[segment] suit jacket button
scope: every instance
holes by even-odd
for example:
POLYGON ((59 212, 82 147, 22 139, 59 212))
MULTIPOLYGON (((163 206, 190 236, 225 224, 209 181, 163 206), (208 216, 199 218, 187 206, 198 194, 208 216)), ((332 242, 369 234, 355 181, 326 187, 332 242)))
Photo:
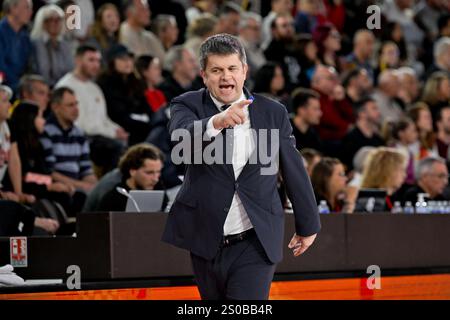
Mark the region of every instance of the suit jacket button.
POLYGON ((224 212, 228 212, 229 210, 228 206, 227 208, 226 206, 224 209, 224 212))
POLYGON ((235 184, 235 189, 238 189, 239 185, 239 184, 237 181, 235 184))

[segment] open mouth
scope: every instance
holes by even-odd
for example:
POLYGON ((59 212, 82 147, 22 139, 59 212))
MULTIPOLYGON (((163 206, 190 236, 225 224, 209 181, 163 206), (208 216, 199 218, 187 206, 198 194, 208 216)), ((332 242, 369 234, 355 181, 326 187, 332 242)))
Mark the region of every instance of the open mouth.
POLYGON ((221 91, 225 93, 233 90, 234 89, 234 85, 230 84, 222 84, 224 85, 219 85, 220 92, 221 91))

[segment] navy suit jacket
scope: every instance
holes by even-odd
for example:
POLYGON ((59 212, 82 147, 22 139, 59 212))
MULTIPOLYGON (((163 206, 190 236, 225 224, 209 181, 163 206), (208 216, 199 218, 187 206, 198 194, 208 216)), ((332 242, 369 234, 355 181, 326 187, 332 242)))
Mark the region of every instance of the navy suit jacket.
MULTIPOLYGON (((223 227, 235 192, 237 193, 260 240, 270 261, 274 263, 281 261, 284 235, 284 212, 277 189, 278 170, 271 175, 261 174, 261 170, 270 166, 258 157, 257 161, 247 162, 239 176, 235 179, 232 164, 187 164, 183 184, 170 210, 162 240, 178 247, 186 249, 197 255, 209 260, 217 254, 223 235, 223 227)), ((277 154, 271 155, 273 159, 279 156, 279 167, 290 199, 293 205, 295 220, 295 228, 297 235, 308 236, 318 233, 321 228, 317 205, 309 177, 304 167, 302 159, 296 147, 286 108, 277 102, 260 95, 254 94, 254 101, 249 107, 250 127, 258 132, 262 129, 279 129, 279 148, 277 154)), ((198 128, 194 131, 194 121, 201 125, 200 135, 205 133, 208 120, 219 112, 206 89, 188 92, 173 99, 171 103, 171 118, 169 124, 169 130, 171 134, 177 129, 184 129, 191 134, 192 139, 201 139, 198 128)), ((201 151, 216 141, 221 144, 227 139, 220 139, 224 129, 215 139, 201 143, 201 151)), ((269 145, 266 149, 271 150, 270 132, 267 138, 269 145)), ((255 147, 261 139, 256 135, 255 147)))

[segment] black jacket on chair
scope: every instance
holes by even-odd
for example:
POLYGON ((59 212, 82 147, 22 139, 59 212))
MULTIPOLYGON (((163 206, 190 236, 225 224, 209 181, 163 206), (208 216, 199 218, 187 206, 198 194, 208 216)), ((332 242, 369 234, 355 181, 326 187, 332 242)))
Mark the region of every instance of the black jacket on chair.
MULTIPOLYGON (((248 161, 239 176, 235 179, 232 164, 188 164, 183 184, 172 206, 163 235, 163 241, 188 250, 206 259, 212 259, 219 249, 223 234, 223 228, 235 191, 237 193, 259 238, 269 259, 274 263, 281 261, 284 235, 284 211, 277 190, 277 179, 278 171, 262 174, 263 170, 270 166, 258 157, 256 161, 248 161)), ((251 126, 257 132, 255 146, 258 146, 263 134, 259 137, 260 129, 279 129, 279 152, 270 155, 273 160, 279 156, 279 164, 289 197, 293 205, 295 220, 295 227, 297 235, 306 236, 316 234, 321 228, 317 205, 311 184, 300 155, 295 147, 295 139, 292 135, 292 130, 286 109, 283 105, 260 95, 254 95, 254 102, 248 107, 251 126)), ((168 126, 171 134, 177 129, 183 129, 190 132, 193 138, 195 132, 197 136, 204 134, 209 119, 219 112, 206 89, 189 92, 173 99, 171 103, 171 118, 168 126), (194 130, 194 121, 200 121, 202 131, 194 130)), ((222 131, 216 138, 202 144, 202 150, 212 143, 223 143, 222 131)), ((271 150, 272 141, 269 134, 267 150, 271 150)))

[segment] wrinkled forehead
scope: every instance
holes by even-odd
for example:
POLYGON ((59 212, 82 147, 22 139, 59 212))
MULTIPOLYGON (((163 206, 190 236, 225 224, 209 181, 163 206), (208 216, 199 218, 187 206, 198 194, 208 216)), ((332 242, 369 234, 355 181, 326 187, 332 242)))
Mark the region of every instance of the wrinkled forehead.
POLYGON ((215 67, 226 68, 235 65, 243 66, 245 64, 241 60, 238 53, 226 54, 211 53, 207 55, 205 63, 205 69, 209 69, 215 67))

